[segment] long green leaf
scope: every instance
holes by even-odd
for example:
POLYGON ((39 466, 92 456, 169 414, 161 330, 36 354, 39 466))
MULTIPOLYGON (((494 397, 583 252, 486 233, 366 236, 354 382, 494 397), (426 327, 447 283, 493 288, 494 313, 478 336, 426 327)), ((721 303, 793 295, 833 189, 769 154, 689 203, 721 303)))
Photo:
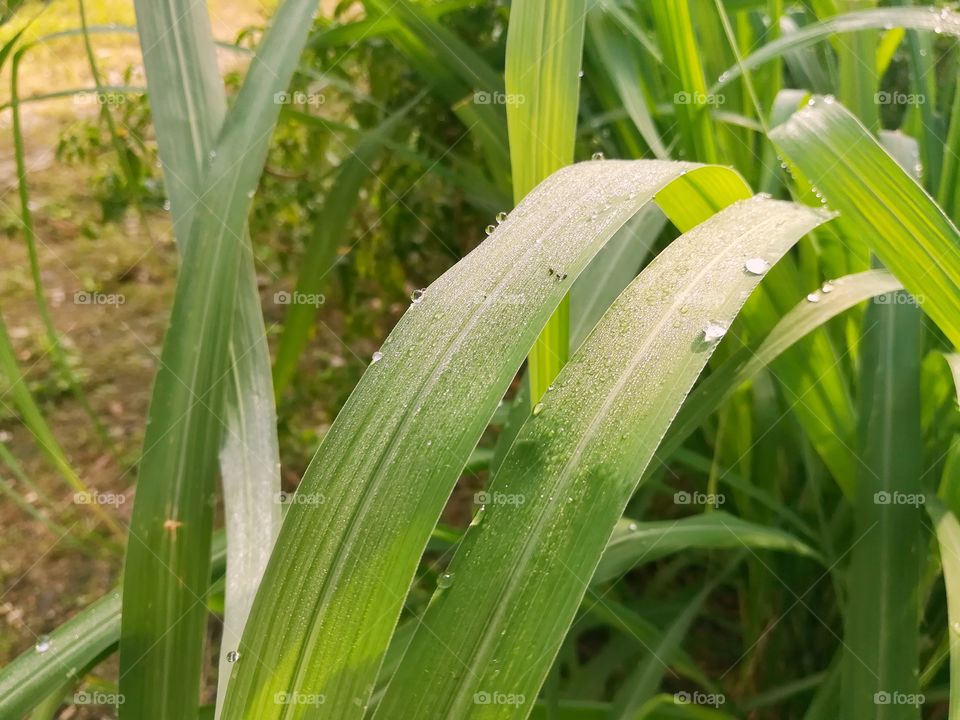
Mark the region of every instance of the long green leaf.
POLYGON ((850 228, 848 235, 863 237, 884 264, 922 304, 922 308, 938 325, 955 347, 960 347, 960 234, 943 212, 917 182, 911 178, 846 109, 828 98, 817 99, 771 133, 771 137, 794 166, 817 187, 833 208, 841 212, 841 225, 850 228))
POLYGON ((620 522, 609 541, 592 580, 594 584, 617 578, 637 565, 654 561, 670 554, 691 549, 752 548, 784 551, 820 560, 819 554, 811 547, 785 531, 746 521, 722 511, 716 511, 674 520, 639 522, 625 519, 620 522))
MULTIPOLYGON (((180 272, 170 323, 153 392, 126 559, 120 656, 121 693, 130 701, 121 706, 122 717, 189 717, 196 712, 201 671, 212 511, 213 483, 222 442, 231 438, 222 431, 230 412, 225 401, 236 388, 230 384, 231 368, 250 352, 265 353, 264 335, 253 327, 259 314, 256 298, 239 291, 252 282, 252 254, 245 233, 246 215, 265 160, 270 134, 281 108, 272 98, 287 87, 310 25, 314 4, 303 0, 289 0, 280 7, 256 54, 235 104, 211 146, 201 126, 182 128, 171 140, 192 144, 179 162, 188 168, 200 152, 205 159, 200 185, 205 191, 200 203, 190 196, 191 182, 179 191, 186 208, 194 208, 180 272), (250 335, 232 335, 236 315, 241 318, 250 335), (256 344, 245 348, 234 344, 244 339, 256 344)), ((145 13, 142 23, 163 37, 183 24, 185 33, 210 32, 204 5, 171 3, 137 7, 145 13)), ((206 103, 195 82, 184 95, 183 122, 195 124, 202 109, 192 103, 206 103)), ((176 62, 171 68, 180 72, 197 72, 192 63, 176 62)), ((227 511, 237 517, 244 512, 235 502, 227 511)), ((262 510, 268 519, 277 507, 271 503, 262 510)), ((202 38, 196 38, 196 48, 208 48, 202 38)), ((272 522, 262 523, 272 533, 272 522)))
POLYGON ((516 439, 489 492, 492 497, 520 497, 525 501, 489 505, 481 522, 469 528, 448 570, 453 583, 435 595, 406 655, 377 712, 379 717, 457 718, 526 717, 529 703, 475 704, 475 693, 532 702, 574 615, 605 544, 670 421, 711 354, 717 334, 728 325, 760 279, 744 271, 744 262, 755 256, 774 264, 798 238, 825 220, 828 215, 808 208, 758 197, 729 207, 674 241, 624 292, 573 358, 516 439))
POLYGON ((858 479, 853 543, 849 576, 849 599, 845 611, 842 716, 851 720, 903 720, 920 717, 917 682, 919 595, 922 571, 919 506, 924 500, 920 483, 922 446, 920 424, 920 315, 914 306, 900 302, 906 295, 901 291, 872 304, 864 318, 860 398, 861 444, 861 472, 858 479))
POLYGON ((361 716, 420 556, 457 477, 538 333, 579 273, 612 235, 653 197, 689 218, 709 207, 731 202, 743 194, 743 181, 730 170, 681 163, 597 161, 559 171, 528 195, 489 239, 427 289, 393 331, 323 441, 300 486, 300 493, 324 495, 326 501, 318 507, 295 503, 286 519, 244 635, 242 654, 252 660, 237 663, 226 707, 227 717, 297 717, 309 708, 275 704, 276 693, 323 694, 327 701, 317 710, 326 717, 345 718, 361 716))
MULTIPOLYGON (((875 296, 902 289, 902 284, 884 270, 873 270, 831 281, 828 293, 820 293, 818 302, 812 303, 805 299, 791 311, 784 316, 756 349, 746 348, 729 358, 696 387, 680 411, 659 451, 664 458, 669 458, 702 423, 704 418, 713 413, 743 383, 748 381, 798 341, 844 311, 875 296)), ((848 478, 837 478, 848 495, 852 496, 853 484, 847 482, 848 478)))
POLYGON ((956 632, 960 625, 960 523, 952 512, 933 496, 927 499, 927 510, 935 526, 946 590, 949 627, 948 631, 950 658, 950 695, 949 720, 957 720, 960 716, 960 632, 956 632))
MULTIPOLYGON (((519 202, 539 183, 555 171, 573 162, 585 26, 586 0, 516 0, 512 3, 507 38, 505 80, 512 177, 515 203, 519 202)), ((565 299, 549 322, 531 352, 529 360, 530 402, 535 403, 541 397, 569 357, 569 300, 565 299)))
POLYGON ((835 34, 868 30, 899 28, 929 31, 939 34, 960 36, 960 15, 948 8, 922 7, 899 7, 856 11, 827 19, 790 33, 764 46, 724 72, 711 90, 713 92, 729 84, 743 73, 789 52, 811 46, 835 34))

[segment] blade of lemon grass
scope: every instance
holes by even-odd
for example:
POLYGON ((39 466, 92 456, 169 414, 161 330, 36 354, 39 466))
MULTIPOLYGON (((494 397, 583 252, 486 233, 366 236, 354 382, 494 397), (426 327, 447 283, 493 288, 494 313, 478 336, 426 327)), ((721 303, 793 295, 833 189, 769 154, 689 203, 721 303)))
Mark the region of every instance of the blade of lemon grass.
MULTIPOLYGON (((957 520, 957 514, 960 510, 960 438, 955 437, 948 450, 937 496, 927 496, 926 509, 933 522, 939 546, 942 571, 947 598, 948 624, 943 641, 921 676, 921 688, 933 680, 946 658, 939 656, 943 649, 947 649, 950 665, 949 720, 960 718, 960 618, 960 536, 960 524, 957 520)), ((955 392, 960 402, 960 355, 952 353, 944 356, 953 379, 955 392)))
MULTIPOLYGON (((877 76, 875 60, 879 34, 873 29, 863 29, 848 36, 837 38, 837 47, 839 76, 838 97, 869 129, 876 131, 879 127, 879 115, 875 95, 879 80, 877 76)), ((863 11, 875 8, 877 0, 837 0, 839 12, 863 11)))
POLYGON ((665 64, 669 71, 669 89, 672 94, 672 103, 681 131, 680 155, 685 159, 707 162, 717 162, 719 155, 713 122, 709 112, 710 100, 704 72, 700 59, 689 0, 656 0, 650 5, 665 64))
POLYGON ((960 626, 960 525, 955 514, 935 497, 928 497, 926 508, 934 524, 940 551, 940 556, 947 598, 949 651, 950 655, 950 679, 949 720, 958 720, 960 716, 960 634, 957 630, 960 626))
POLYGON ((275 704, 277 693, 321 693, 327 701, 310 712, 340 720, 361 717, 420 558, 459 474, 538 334, 577 276, 615 232, 653 198, 690 215, 737 200, 745 190, 742 178, 730 169, 660 161, 610 161, 582 163, 557 172, 527 196, 487 240, 433 284, 395 327, 321 444, 300 485, 300 493, 322 493, 327 501, 317 507, 295 503, 288 512, 244 634, 240 653, 254 661, 235 663, 226 704, 226 717, 280 718, 306 709, 275 704))
MULTIPOLYGON (((258 48, 233 107, 220 128, 198 125, 209 100, 204 91, 223 92, 206 63, 177 61, 160 64, 152 82, 168 87, 181 81, 183 90, 169 96, 177 104, 166 127, 168 151, 180 159, 168 167, 171 191, 187 211, 176 220, 176 233, 190 232, 183 253, 171 317, 151 401, 124 574, 124 607, 120 647, 121 691, 127 701, 120 708, 121 718, 190 717, 197 709, 206 609, 203 602, 208 586, 213 486, 219 454, 235 438, 229 433, 233 410, 225 404, 233 391, 231 371, 239 359, 266 351, 264 332, 253 329, 253 319, 260 319, 258 298, 247 289, 253 282, 253 259, 245 228, 247 210, 259 179, 280 105, 272 99, 288 85, 312 21, 314 2, 288 0, 280 6, 258 48), (196 202, 196 177, 183 179, 174 171, 196 168, 196 157, 202 157, 202 202, 196 202), (232 333, 237 316, 245 319, 252 336, 232 333), (254 347, 236 344, 246 336, 254 347)), ((175 40, 210 38, 206 5, 172 0, 167 3, 137 3, 141 28, 175 40)), ((249 466, 271 474, 276 468, 269 457, 252 457, 249 466)), ((204 59, 216 68, 212 45, 207 44, 204 59)), ((266 376, 266 396, 259 399, 262 409, 273 396, 266 376)), ((166 53, 166 47, 143 43, 148 52, 166 53)), ((272 501, 260 510, 267 518, 276 506, 272 501)), ((259 411, 251 421, 260 422, 266 415, 259 411)), ((255 552, 269 552, 269 540, 255 552)))
POLYGON ((784 316, 756 348, 744 348, 733 355, 712 371, 710 375, 695 388, 681 409, 658 453, 665 460, 673 455, 702 422, 704 418, 710 415, 739 387, 801 339, 843 312, 864 301, 902 288, 902 284, 885 270, 872 270, 831 281, 831 292, 823 294, 816 304, 805 299, 784 316))
POLYGON ((860 415, 860 469, 854 513, 854 531, 845 620, 841 715, 852 720, 883 720, 920 718, 919 704, 908 699, 917 694, 920 601, 918 589, 922 572, 921 545, 922 445, 920 423, 920 315, 915 306, 901 302, 906 295, 889 294, 870 305, 864 319, 861 358, 860 415))
POLYGON ((956 223, 960 220, 960 76, 958 76, 953 91, 953 101, 950 113, 950 122, 944 147, 937 201, 951 219, 956 223))
POLYGON ((673 553, 692 549, 752 548, 783 551, 824 562, 818 552, 786 531, 747 521, 723 511, 715 511, 674 520, 639 522, 626 518, 620 521, 608 542, 591 582, 599 583, 617 578, 629 570, 643 563, 649 563, 673 553))
POLYGON ((838 103, 815 97, 813 103, 793 115, 789 121, 771 131, 771 137, 788 161, 819 189, 832 208, 842 212, 838 222, 851 236, 861 236, 881 261, 903 284, 906 289, 921 299, 921 308, 940 328, 955 347, 960 346, 960 233, 924 189, 897 163, 850 113, 838 103))
POLYGON ((918 7, 899 7, 857 11, 833 17, 807 26, 763 46, 743 59, 741 64, 733 66, 721 75, 721 79, 709 90, 714 93, 740 76, 743 70, 755 68, 791 50, 808 47, 839 33, 852 33, 864 30, 899 28, 927 31, 945 35, 960 36, 960 14, 948 8, 918 7))
MULTIPOLYGON (((237 310, 231 332, 224 418, 227 428, 219 454, 230 562, 226 580, 219 669, 221 679, 229 676, 229 657, 239 641, 252 599, 279 527, 279 461, 269 355, 266 344, 254 269, 250 260, 242 270, 237 310)), ((225 92, 216 67, 213 38, 202 17, 190 17, 190 24, 167 28, 162 6, 138 7, 143 46, 147 48, 145 63, 154 96, 164 98, 153 109, 178 248, 182 251, 188 246, 194 207, 204 200, 203 172, 208 152, 220 130, 226 110, 225 92)), ((221 707, 226 681, 219 683, 216 711, 221 707)))
MULTIPOLYGON (((506 104, 514 198, 516 204, 552 172, 573 162, 580 88, 580 77, 585 29, 586 1, 582 0, 515 0, 511 6, 506 47, 505 85, 507 98, 517 100, 506 104)), ((530 405, 539 401, 569 357, 570 345, 569 329, 570 323, 569 300, 565 298, 538 339, 529 356, 530 405)))
MULTIPOLYGON (((38 238, 35 229, 30 199, 19 98, 19 68, 23 55, 32 47, 32 43, 21 47, 13 53, 11 65, 11 110, 15 168, 17 173, 17 185, 21 222, 33 286, 35 303, 46 335, 49 352, 57 371, 92 423, 100 439, 111 452, 116 452, 116 448, 100 418, 92 407, 86 394, 71 366, 58 331, 55 327, 45 295, 37 250, 38 238)), ((24 30, 20 30, 0 51, 0 68, 14 47, 24 30)))
POLYGON ((725 329, 760 279, 744 271, 745 260, 758 255, 773 265, 799 237, 830 217, 818 210, 759 197, 732 205, 674 241, 621 295, 536 408, 512 447, 489 491, 524 497, 524 503, 488 505, 482 519, 469 528, 448 568, 449 582, 435 594, 375 717, 413 716, 421 718, 525 717, 528 707, 477 705, 473 701, 475 692, 534 698, 574 615, 609 536, 676 411, 708 359, 721 327, 725 329), (451 662, 452 646, 459 661, 451 662))

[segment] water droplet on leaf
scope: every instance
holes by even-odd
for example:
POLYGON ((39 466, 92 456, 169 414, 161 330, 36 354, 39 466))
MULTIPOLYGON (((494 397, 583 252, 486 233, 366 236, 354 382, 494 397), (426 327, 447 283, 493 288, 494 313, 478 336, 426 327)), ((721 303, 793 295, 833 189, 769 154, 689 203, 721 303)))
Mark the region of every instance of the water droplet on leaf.
POLYGON ((706 325, 703 331, 704 341, 708 343, 714 343, 719 341, 725 334, 727 330, 726 326, 720 323, 711 322, 706 325))
POLYGON ((760 257, 757 257, 746 260, 744 267, 747 272, 753 275, 764 275, 770 268, 770 264, 764 259, 760 257))

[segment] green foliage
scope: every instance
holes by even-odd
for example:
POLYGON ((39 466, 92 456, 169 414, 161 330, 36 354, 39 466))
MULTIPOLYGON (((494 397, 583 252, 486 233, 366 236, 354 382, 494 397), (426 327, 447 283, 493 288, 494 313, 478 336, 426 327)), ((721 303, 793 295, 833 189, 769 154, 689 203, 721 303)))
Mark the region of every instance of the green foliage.
MULTIPOLYGON (((483 718, 906 719, 960 717, 957 562, 960 300, 958 19, 946 8, 671 0, 591 2, 366 0, 317 9, 305 0, 279 2, 266 29, 251 27, 217 50, 205 3, 136 1, 148 92, 137 92, 130 71, 108 87, 94 51, 96 25, 28 39, 29 18, 8 34, 0 65, 10 60, 19 223, 38 311, 64 388, 89 409, 87 376, 73 377, 40 263, 42 209, 31 202, 26 147, 28 109, 57 96, 114 98, 59 135, 56 160, 87 171, 104 223, 168 215, 179 254, 178 276, 146 424, 122 583, 0 671, 0 718, 53 713, 81 687, 105 687, 122 695, 125 718, 483 718), (95 85, 20 98, 30 51, 62 41, 81 43, 95 85), (119 650, 117 684, 100 681, 119 650)), ((6 306, 0 326, 0 364, 11 409, 39 450, 30 466, 17 456, 35 449, 0 445, 0 458, 16 479, 1 488, 14 507, 91 554, 112 551, 107 533, 120 522, 100 505, 96 539, 79 537, 57 512, 35 509, 22 488, 38 487, 24 468, 45 465, 74 492, 87 492, 88 480, 60 445, 69 428, 51 420, 52 399, 31 391, 6 306)))

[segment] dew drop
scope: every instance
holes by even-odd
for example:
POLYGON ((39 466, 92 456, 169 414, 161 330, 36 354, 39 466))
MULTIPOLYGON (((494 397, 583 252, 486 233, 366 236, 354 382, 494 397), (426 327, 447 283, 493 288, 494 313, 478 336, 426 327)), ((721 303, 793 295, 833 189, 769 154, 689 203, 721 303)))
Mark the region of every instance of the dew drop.
POLYGON ((709 322, 703 330, 704 341, 708 343, 716 343, 724 336, 727 330, 726 326, 722 324, 714 322, 709 322))
POLYGON ((422 301, 426 293, 426 289, 416 289, 410 296, 412 303, 416 304, 422 301))
POLYGON ((823 97, 823 99, 824 103, 829 105, 834 103, 835 99, 833 95, 829 94, 823 97))
POLYGON ((485 231, 487 235, 491 235, 495 230, 495 226, 491 224, 491 225, 486 226, 485 231))
POLYGON ((585 72, 581 69, 578 73, 578 78, 583 78, 585 74, 585 72))
POLYGON ((760 257, 756 257, 747 260, 744 265, 745 270, 750 274, 759 276, 765 274, 770 268, 770 264, 764 259, 760 257))
POLYGON ((379 362, 383 357, 383 353, 379 351, 373 353, 372 358, 372 364, 375 363, 379 362))
POLYGON ((957 622, 952 623, 951 627, 954 632, 958 634, 960 634, 960 621, 955 621, 957 622))
POLYGON ((592 158, 592 160, 597 161, 606 159, 605 158, 605 156, 603 152, 598 151, 598 152, 593 153, 592 158))
POLYGON ((248 199, 252 199, 255 195, 255 190, 249 190, 246 195, 248 199))
POLYGON ((635 531, 639 528, 638 527, 637 523, 633 522, 629 523, 629 530, 631 531, 635 531))
POLYGON ((828 280, 829 281, 824 282, 821 288, 821 293, 828 294, 833 291, 835 287, 832 281, 828 280))
POLYGON ((443 572, 438 576, 437 583, 437 587, 441 589, 446 589, 452 586, 454 578, 454 574, 450 572, 443 572))
POLYGON ((39 653, 43 653, 47 652, 50 648, 52 643, 48 635, 41 635, 37 640, 35 646, 35 650, 39 653))
POLYGON ((506 220, 507 216, 506 212, 500 211, 496 216, 496 220, 498 224, 502 223, 506 220))
POLYGON ((240 658, 240 654, 237 650, 232 650, 227 653, 226 658, 227 662, 231 663, 235 663, 240 658))
POLYGON ((718 83, 726 83, 729 79, 730 78, 729 73, 725 72, 722 72, 718 79, 718 83))
POLYGON ((813 303, 819 302, 821 300, 821 296, 820 292, 812 292, 807 295, 806 298, 808 302, 813 303))
POLYGON ((217 153, 215 150, 211 150, 208 154, 208 158, 212 161, 213 160, 217 157, 217 153))
POLYGON ((171 208, 171 204, 170 200, 165 200, 163 204, 163 210, 169 212, 171 208))
POLYGON ((532 408, 532 416, 538 416, 543 410, 543 402, 539 402, 532 408))

